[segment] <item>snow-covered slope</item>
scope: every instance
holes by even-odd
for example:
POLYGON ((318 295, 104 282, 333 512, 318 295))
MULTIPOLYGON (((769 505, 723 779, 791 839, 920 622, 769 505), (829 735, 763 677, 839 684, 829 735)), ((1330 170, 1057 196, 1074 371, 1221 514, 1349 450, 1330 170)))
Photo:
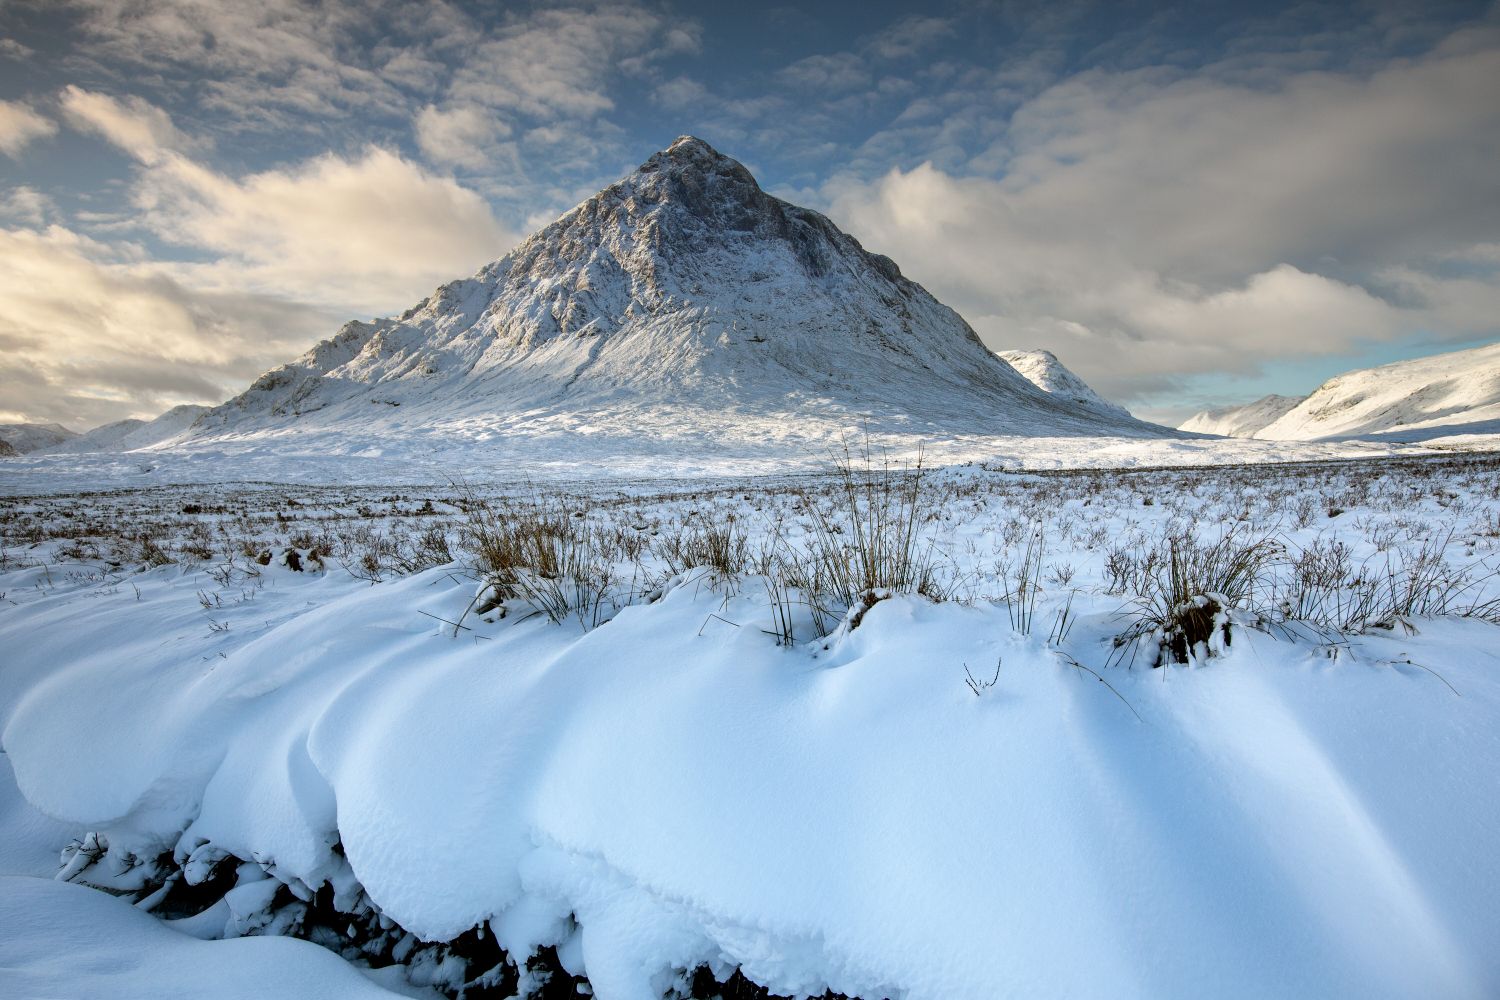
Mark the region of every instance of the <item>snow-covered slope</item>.
POLYGON ((996 352, 998 356, 1034 385, 1068 404, 1099 413, 1111 419, 1133 419, 1126 409, 1101 397, 1077 375, 1062 364, 1052 352, 1042 349, 1032 350, 1010 350, 996 352))
POLYGON ((183 434, 198 418, 211 408, 199 405, 185 404, 174 407, 152 420, 128 419, 103 425, 47 449, 51 453, 124 452, 168 442, 183 434))
POLYGON ((1334 437, 1373 436, 1413 442, 1460 435, 1500 433, 1500 343, 1479 348, 1430 356, 1347 373, 1328 380, 1298 405, 1254 435, 1273 440, 1309 440, 1334 437))
POLYGON ((57 423, 15 423, 11 424, 0 424, 0 439, 12 446, 18 452, 24 454, 58 445, 79 435, 75 432, 57 423))
POLYGON ((1271 394, 1248 404, 1225 407, 1201 411, 1178 426, 1180 430, 1233 437, 1251 437, 1301 403, 1306 398, 1271 394))
POLYGON ((298 360, 261 376, 248 390, 204 416, 190 436, 204 447, 275 442, 282 448, 351 454, 444 448, 479 442, 567 452, 665 445, 710 454, 727 447, 824 449, 848 430, 901 434, 1171 435, 1168 430, 1042 392, 989 352, 959 316, 819 214, 765 195, 743 165, 686 136, 474 276, 446 285, 398 318, 351 323, 298 360))

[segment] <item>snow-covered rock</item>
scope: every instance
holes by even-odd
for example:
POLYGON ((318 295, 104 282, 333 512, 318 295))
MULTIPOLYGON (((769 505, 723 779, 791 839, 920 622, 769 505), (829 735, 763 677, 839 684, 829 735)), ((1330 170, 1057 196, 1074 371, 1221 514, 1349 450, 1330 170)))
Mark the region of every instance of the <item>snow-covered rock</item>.
POLYGON ((1462 435, 1500 433, 1500 343, 1478 348, 1424 357, 1347 373, 1326 381, 1297 406, 1256 433, 1257 437, 1275 440, 1309 440, 1334 437, 1375 436, 1396 440, 1419 441, 1462 435))
POLYGON ((0 458, 18 457, 21 453, 10 444, 2 439, 0 439, 0 458))
POLYGON ((398 318, 352 323, 296 361, 263 375, 249 389, 202 417, 189 438, 204 447, 275 439, 288 448, 347 454, 398 448, 423 451, 460 442, 525 441, 529 447, 572 449, 582 440, 635 449, 650 441, 712 452, 735 444, 823 451, 842 434, 866 426, 872 433, 1163 436, 1171 431, 1039 389, 987 350, 964 320, 821 215, 766 195, 743 165, 686 136, 471 277, 446 285, 398 318))
POLYGON ((58 423, 13 423, 0 425, 0 438, 14 448, 16 452, 24 454, 58 445, 80 435, 58 423))
POLYGON ((1302 402, 1306 397, 1269 394, 1249 404, 1224 407, 1201 411, 1179 425, 1179 429, 1192 432, 1244 438, 1252 437, 1302 402))
POLYGON ((996 352, 998 356, 1034 385, 1057 398, 1082 409, 1094 411, 1113 419, 1134 419, 1126 409, 1101 397, 1081 378, 1061 363, 1052 352, 1042 349, 1032 350, 1009 350, 996 352))
POLYGON ((152 420, 127 419, 103 425, 46 449, 50 453, 124 452, 169 442, 183 434, 209 407, 199 405, 185 404, 174 407, 152 420))

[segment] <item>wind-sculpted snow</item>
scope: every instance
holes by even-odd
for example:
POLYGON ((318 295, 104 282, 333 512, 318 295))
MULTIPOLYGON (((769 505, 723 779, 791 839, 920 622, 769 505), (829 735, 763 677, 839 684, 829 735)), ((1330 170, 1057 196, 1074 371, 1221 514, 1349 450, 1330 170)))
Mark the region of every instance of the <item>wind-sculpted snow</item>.
MULTIPOLYGON (((1500 764, 1500 654, 1491 623, 1424 619, 1334 645, 1241 629, 1217 657, 1189 668, 1106 667, 1123 599, 1095 584, 1108 538, 1140 519, 1172 519, 1205 502, 1241 512, 1268 491, 1228 488, 1213 502, 1199 473, 1175 493, 1158 474, 1122 488, 1135 504, 1110 503, 1074 478, 1037 484, 1038 510, 1068 540, 1049 560, 1047 618, 1066 600, 1079 619, 1064 643, 1018 632, 998 599, 937 604, 909 595, 882 600, 827 638, 778 647, 764 580, 684 572, 589 632, 518 614, 493 622, 463 614, 476 588, 450 565, 373 585, 337 568, 297 573, 273 560, 256 579, 211 580, 214 569, 166 566, 119 581, 88 575, 87 565, 23 566, 0 576, 14 602, 0 619, 0 734, 26 799, 107 843, 94 880, 119 887, 134 859, 173 853, 185 871, 226 855, 246 860, 236 898, 190 920, 194 933, 244 934, 279 883, 303 893, 328 882, 341 909, 368 907, 418 937, 447 941, 479 925, 515 957, 548 945, 605 1000, 655 999, 696 965, 733 969, 781 994, 924 998, 995 996, 1240 997, 1490 997, 1498 987, 1494 780, 1500 764), (1084 568, 1069 584, 1058 568, 1073 559, 1084 568)), ((1399 523, 1414 532, 1458 502, 1455 483, 1416 475, 1424 498, 1399 512, 1306 510, 1305 539, 1399 523)), ((976 567, 1002 558, 1003 509, 983 528, 988 493, 959 492, 934 523, 946 546, 976 567)), ((1453 551, 1493 547, 1477 491, 1453 551)), ((675 503, 705 517, 706 499, 686 486, 675 503)), ((722 493, 751 519, 748 486, 722 493)), ((621 524, 651 524, 632 500, 621 524)), ((69 876, 94 878, 76 855, 69 876)))
POLYGON ((745 168, 696 139, 683 138, 472 277, 449 284, 398 318, 351 324, 296 362, 263 375, 250 389, 205 416, 194 429, 194 446, 352 452, 476 445, 478 450, 526 440, 541 459, 584 441, 589 449, 639 450, 642 440, 691 447, 706 456, 747 448, 769 456, 802 447, 821 452, 852 428, 906 436, 1059 435, 1160 436, 1168 430, 1042 392, 991 355, 960 317, 820 215, 765 195, 745 168))

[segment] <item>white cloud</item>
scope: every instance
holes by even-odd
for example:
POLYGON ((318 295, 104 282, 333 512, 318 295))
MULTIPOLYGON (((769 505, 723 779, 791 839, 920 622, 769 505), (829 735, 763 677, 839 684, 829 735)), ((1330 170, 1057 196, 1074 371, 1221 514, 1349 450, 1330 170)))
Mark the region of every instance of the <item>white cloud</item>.
POLYGON ((100 135, 144 164, 153 165, 160 162, 164 153, 188 148, 190 144, 184 135, 176 129, 167 113, 136 96, 117 99, 106 94, 88 91, 69 84, 60 94, 60 103, 71 124, 80 129, 100 135))
POLYGON ((56 209, 32 188, 11 189, 0 212, 32 228, 0 229, 0 391, 8 410, 82 426, 133 415, 152 415, 180 402, 218 402, 268 368, 289 360, 351 316, 388 313, 411 305, 438 285, 498 257, 514 242, 515 235, 497 222, 485 200, 448 177, 436 175, 388 150, 370 146, 354 157, 325 155, 294 165, 233 178, 184 153, 194 147, 161 110, 149 104, 70 88, 62 98, 70 120, 105 137, 140 161, 130 189, 135 221, 163 240, 207 255, 207 261, 150 261, 136 244, 106 244, 61 226, 38 228, 56 209))
POLYGON ((635 3, 607 3, 591 8, 540 9, 523 18, 512 18, 491 37, 477 45, 454 76, 449 98, 538 117, 591 118, 615 107, 607 83, 617 66, 641 74, 658 57, 696 49, 696 26, 686 22, 673 22, 654 10, 635 3))
POLYGON ((416 140, 425 155, 433 162, 479 169, 494 166, 500 151, 499 140, 510 136, 511 128, 488 110, 472 106, 461 106, 445 110, 429 104, 418 113, 415 123, 416 140))
POLYGON ((265 171, 237 178, 222 174, 178 151, 189 144, 163 111, 138 99, 124 101, 71 88, 63 96, 68 113, 136 157, 142 165, 131 193, 141 222, 165 241, 218 254, 209 264, 177 265, 177 271, 195 285, 258 291, 364 314, 395 310, 412 303, 441 282, 466 273, 503 254, 516 236, 496 221, 485 199, 447 177, 434 175, 389 150, 370 146, 354 159, 327 154, 292 167, 265 171))
POLYGON ((869 87, 872 78, 864 58, 849 52, 819 54, 806 57, 783 68, 776 75, 778 81, 785 85, 819 93, 840 92, 869 87))
POLYGON ((973 164, 998 175, 965 176, 929 164, 873 179, 837 178, 822 189, 833 217, 956 308, 996 347, 1048 347, 1106 393, 1125 399, 1162 388, 1179 374, 1253 373, 1265 360, 1339 354, 1373 341, 1412 336, 1460 341, 1500 333, 1495 306, 1500 285, 1493 268, 1455 278, 1422 261, 1445 261, 1466 250, 1478 261, 1500 226, 1500 114, 1500 36, 1464 31, 1422 58, 1394 62, 1372 73, 1302 72, 1240 84, 1211 66, 1197 73, 1158 69, 1113 73, 1095 70, 1060 82, 1020 106, 1002 137, 973 164))
POLYGON ((333 318, 320 310, 256 295, 205 293, 188 289, 155 266, 138 262, 133 248, 109 246, 60 226, 43 229, 0 229, 0 395, 7 411, 38 420, 57 420, 79 429, 130 416, 149 417, 182 402, 217 403, 262 371, 295 355, 317 335, 331 332, 333 318))
POLYGON ((0 195, 0 220, 24 224, 35 227, 41 226, 50 218, 57 214, 56 204, 47 195, 29 186, 22 185, 9 189, 0 195))
POLYGON ((55 134, 57 130, 56 124, 38 113, 25 103, 0 100, 0 151, 13 159, 19 158, 24 149, 35 140, 55 134))

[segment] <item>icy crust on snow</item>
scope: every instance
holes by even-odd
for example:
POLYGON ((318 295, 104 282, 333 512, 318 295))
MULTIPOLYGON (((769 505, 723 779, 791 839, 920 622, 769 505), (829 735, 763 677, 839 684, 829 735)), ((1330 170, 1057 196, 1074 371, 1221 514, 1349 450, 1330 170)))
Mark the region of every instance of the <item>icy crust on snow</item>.
MULTIPOLYGON (((205 633, 192 577, 165 568, 137 578, 140 598, 59 587, 0 616, 0 723, 20 789, 39 809, 107 837, 110 857, 220 851, 256 861, 276 879, 310 887, 328 878, 422 938, 448 939, 484 921, 516 956, 548 943, 607 1000, 657 999, 677 968, 734 968, 779 993, 940 998, 1002 995, 1484 997, 1500 988, 1494 777, 1500 767, 1500 666, 1489 624, 1423 622, 1421 637, 1368 637, 1340 658, 1244 630, 1208 668, 1109 672, 1120 696, 1008 624, 1004 610, 893 598, 876 604, 852 633, 791 651, 774 646, 765 596, 753 578, 728 597, 695 575, 587 634, 534 619, 483 627, 487 639, 452 639, 419 611, 454 619, 473 592, 441 569, 373 587, 335 574, 309 577, 274 567, 262 593, 230 631, 205 633), (999 657, 998 682, 977 698, 964 684, 964 665, 985 678, 999 657), (1404 660, 1441 663, 1443 681, 1404 660)), ((1075 631, 1074 652, 1107 650, 1114 604, 1097 598, 1075 631)), ((197 919, 201 930, 236 929, 227 908, 197 919)), ((28 588, 25 569, 3 580, 17 594, 28 588)))
POLYGON ((247 391, 201 417, 190 439, 215 448, 274 438, 315 439, 317 448, 353 454, 419 433, 428 443, 502 443, 564 431, 577 438, 610 437, 617 448, 646 437, 670 443, 696 437, 714 453, 727 442, 768 455, 782 451, 787 428, 821 448, 864 421, 880 433, 1159 436, 1173 433, 1116 412, 1102 414, 1038 389, 988 352, 961 317, 902 275, 892 260, 867 251, 820 214, 766 195, 743 165, 686 136, 473 276, 444 286, 400 317, 349 325, 300 359, 260 377, 247 391))

